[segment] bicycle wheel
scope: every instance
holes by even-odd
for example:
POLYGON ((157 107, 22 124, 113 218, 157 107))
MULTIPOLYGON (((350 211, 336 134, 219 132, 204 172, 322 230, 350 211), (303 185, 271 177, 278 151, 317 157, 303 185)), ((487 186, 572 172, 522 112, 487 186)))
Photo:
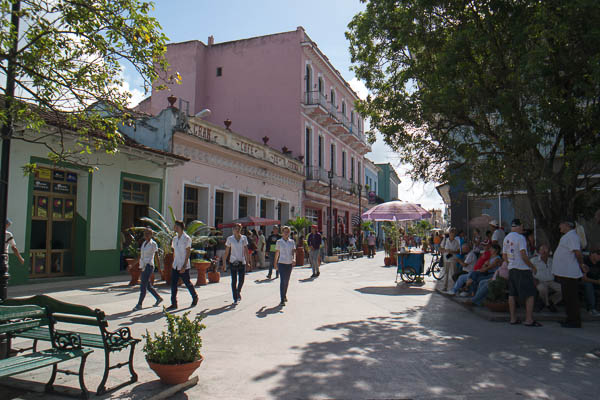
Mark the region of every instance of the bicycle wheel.
POLYGON ((406 282, 407 283, 411 283, 415 281, 417 276, 417 274, 414 268, 410 267, 405 267, 402 272, 401 277, 402 281, 406 282))
POLYGON ((441 280, 444 276, 444 270, 440 260, 437 260, 432 266, 431 268, 433 277, 437 280, 441 280))

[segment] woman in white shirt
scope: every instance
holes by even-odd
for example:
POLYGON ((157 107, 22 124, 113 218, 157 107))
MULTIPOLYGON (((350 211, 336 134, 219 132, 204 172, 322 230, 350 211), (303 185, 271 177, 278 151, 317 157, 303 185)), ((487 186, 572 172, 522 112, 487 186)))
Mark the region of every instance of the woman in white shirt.
POLYGON ((141 310, 143 301, 147 290, 155 297, 156 301, 154 305, 156 308, 163 300, 154 288, 149 278, 154 271, 154 259, 155 255, 158 250, 158 247, 156 243, 152 238, 154 232, 149 228, 144 229, 144 241, 140 249, 139 268, 143 271, 141 276, 140 293, 138 304, 134 307, 134 311, 141 310))
POLYGON ((456 236, 456 229, 452 228, 449 232, 449 236, 443 240, 441 245, 441 249, 443 256, 444 265, 445 269, 444 284, 444 291, 447 291, 447 288, 454 285, 454 281, 452 277, 456 271, 456 255, 460 252, 460 248, 461 248, 459 239, 456 236))
POLYGON ((292 269, 295 263, 296 246, 294 240, 290 238, 291 229, 287 226, 282 227, 282 235, 283 237, 276 242, 275 263, 277 270, 280 275, 280 295, 281 299, 280 306, 284 306, 287 301, 287 297, 286 296, 292 269))

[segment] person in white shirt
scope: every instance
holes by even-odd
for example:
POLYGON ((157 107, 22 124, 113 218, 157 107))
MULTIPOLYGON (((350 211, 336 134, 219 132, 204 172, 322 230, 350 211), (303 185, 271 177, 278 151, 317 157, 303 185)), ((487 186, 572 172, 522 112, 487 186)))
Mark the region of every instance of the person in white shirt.
POLYGON ((193 299, 191 305, 192 308, 198 304, 198 297, 193 285, 190 280, 190 276, 189 272, 190 268, 190 259, 192 240, 190 236, 184 231, 185 227, 183 221, 177 220, 174 225, 174 229, 176 234, 172 241, 172 248, 174 252, 174 257, 171 281, 171 304, 166 310, 173 310, 177 309, 177 294, 179 278, 181 278, 193 299))
POLYGON ((581 328, 581 321, 578 288, 579 281, 589 269, 584 265, 581 250, 580 239, 575 230, 575 224, 570 221, 564 221, 559 224, 560 231, 563 235, 554 254, 553 263, 553 274, 557 276, 561 286, 562 293, 566 307, 567 319, 560 325, 567 328, 581 328))
POLYGON ((12 233, 7 230, 11 226, 12 222, 10 219, 6 219, 6 224, 5 236, 4 253, 8 256, 9 247, 10 248, 21 264, 24 265, 24 260, 20 253, 18 249, 12 233))
POLYGON ((505 236, 505 232, 501 229, 499 224, 497 220, 491 220, 489 224, 492 228, 492 243, 496 243, 500 246, 502 247, 505 236))
POLYGON ((248 240, 246 236, 241 234, 242 224, 236 224, 233 228, 233 234, 227 238, 226 245, 226 250, 222 269, 225 270, 225 261, 229 267, 231 275, 231 286, 234 304, 238 304, 241 299, 241 290, 244 283, 246 268, 249 256, 248 247, 248 240))
POLYGON ((449 232, 449 236, 442 241, 440 249, 441 249, 445 269, 444 280, 444 287, 443 291, 447 291, 450 283, 450 286, 454 285, 454 281, 453 277, 456 271, 456 263, 457 257, 455 256, 461 252, 460 240, 456 236, 456 228, 451 228, 449 232))
MULTIPOLYGON (((541 244, 538 248, 538 255, 532 258, 531 262, 535 265, 537 270, 534 276, 536 287, 540 297, 543 302, 544 306, 548 308, 551 312, 557 312, 556 306, 562 299, 561 285, 555 281, 555 278, 552 272, 552 265, 553 259, 549 255, 549 249, 547 244, 541 244), (553 291, 553 296, 549 296, 550 291, 553 291)), ((544 308, 542 307, 536 311, 540 311, 544 308)))
POLYGON ((503 250, 503 259, 508 263, 509 277, 508 285, 509 294, 510 323, 514 325, 520 323, 516 315, 516 296, 525 300, 526 312, 526 320, 523 325, 534 327, 539 327, 543 325, 533 319, 533 314, 534 300, 536 293, 533 275, 537 270, 535 266, 531 263, 527 254, 528 249, 521 222, 519 219, 514 219, 511 224, 511 232, 504 239, 502 248, 503 250))
POLYGON ((287 297, 286 297, 292 270, 295 263, 296 247, 294 242, 290 237, 291 230, 289 226, 284 226, 282 229, 282 233, 283 237, 277 241, 276 246, 275 261, 277 269, 280 274, 280 297, 281 299, 280 306, 284 306, 287 301, 287 297))
POLYGON ((152 239, 153 233, 152 229, 147 227, 144 231, 144 241, 140 248, 140 255, 138 263, 139 268, 142 270, 140 288, 140 294, 138 302, 133 311, 141 310, 146 291, 148 291, 153 295, 156 300, 154 307, 158 306, 163 300, 157 292, 150 281, 150 277, 154 270, 155 266, 154 261, 155 255, 158 250, 158 244, 152 239))

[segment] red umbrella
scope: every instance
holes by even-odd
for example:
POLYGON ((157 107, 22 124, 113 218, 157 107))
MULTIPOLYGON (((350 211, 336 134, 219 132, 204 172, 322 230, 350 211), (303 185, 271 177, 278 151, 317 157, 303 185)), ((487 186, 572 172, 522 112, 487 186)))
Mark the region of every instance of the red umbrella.
POLYGON ((217 228, 231 228, 240 223, 243 226, 265 226, 276 225, 281 224, 279 220, 263 218, 251 216, 247 216, 224 224, 219 224, 217 228))

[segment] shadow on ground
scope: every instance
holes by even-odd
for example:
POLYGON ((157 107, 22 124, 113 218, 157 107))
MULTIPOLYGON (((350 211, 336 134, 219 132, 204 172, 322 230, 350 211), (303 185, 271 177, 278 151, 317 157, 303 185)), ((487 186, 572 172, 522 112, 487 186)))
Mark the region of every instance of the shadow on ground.
POLYGON ((391 286, 373 286, 354 289, 358 292, 365 294, 383 295, 392 296, 419 295, 426 295, 431 294, 431 290, 429 290, 417 287, 399 287, 396 285, 391 286))

